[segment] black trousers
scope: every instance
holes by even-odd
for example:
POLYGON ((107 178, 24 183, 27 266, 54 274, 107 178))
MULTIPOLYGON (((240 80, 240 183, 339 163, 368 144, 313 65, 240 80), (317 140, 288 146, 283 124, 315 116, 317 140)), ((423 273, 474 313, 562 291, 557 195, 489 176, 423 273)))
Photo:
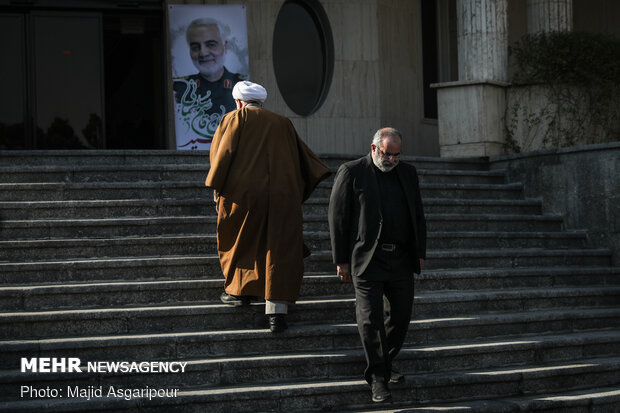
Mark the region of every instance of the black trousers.
POLYGON ((413 306, 414 288, 414 277, 412 271, 410 276, 391 279, 372 280, 357 276, 352 277, 355 290, 356 302, 356 316, 358 328, 366 357, 367 365, 364 374, 366 381, 370 384, 375 380, 388 382, 391 374, 391 363, 399 352, 404 342, 410 321, 413 306))

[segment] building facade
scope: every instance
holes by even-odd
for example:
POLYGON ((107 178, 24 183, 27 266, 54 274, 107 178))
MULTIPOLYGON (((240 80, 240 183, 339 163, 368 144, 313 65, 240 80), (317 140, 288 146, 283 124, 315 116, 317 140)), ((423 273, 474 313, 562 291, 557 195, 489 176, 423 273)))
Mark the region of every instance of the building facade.
POLYGON ((206 5, 239 4, 246 5, 250 79, 265 86, 269 92, 265 107, 289 117, 302 137, 316 153, 365 153, 374 130, 389 124, 403 131, 405 154, 425 156, 489 156, 502 154, 504 113, 510 78, 508 46, 525 34, 539 31, 570 30, 605 32, 619 36, 620 3, 610 0, 272 0, 216 1, 102 0, 84 1, 62 0, 0 0, 3 63, 0 81, 5 92, 0 100, 0 149, 98 148, 115 149, 175 149, 174 108, 167 19, 169 6, 181 4, 206 5), (279 53, 283 39, 303 44, 303 52, 293 59, 279 53), (301 92, 290 85, 297 79, 313 102, 306 108, 299 108, 301 92), (314 30, 300 30, 294 26, 300 19, 315 23, 314 30), (303 61, 323 60, 316 70, 303 61))

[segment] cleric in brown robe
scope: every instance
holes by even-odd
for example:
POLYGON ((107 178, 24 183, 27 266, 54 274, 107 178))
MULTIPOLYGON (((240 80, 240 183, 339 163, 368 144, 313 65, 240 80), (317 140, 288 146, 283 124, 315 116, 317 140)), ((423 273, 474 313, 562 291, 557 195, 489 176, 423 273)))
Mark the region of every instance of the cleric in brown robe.
POLYGON ((330 174, 329 170, 299 137, 289 119, 262 108, 267 92, 262 86, 248 81, 241 81, 236 84, 232 92, 238 109, 225 115, 214 135, 210 151, 210 168, 205 184, 214 190, 218 214, 217 231, 217 244, 220 261, 225 280, 225 291, 221 297, 222 302, 232 305, 247 305, 253 297, 264 297, 272 333, 286 330, 287 304, 298 300, 303 274, 302 204, 310 195, 318 183, 330 174))

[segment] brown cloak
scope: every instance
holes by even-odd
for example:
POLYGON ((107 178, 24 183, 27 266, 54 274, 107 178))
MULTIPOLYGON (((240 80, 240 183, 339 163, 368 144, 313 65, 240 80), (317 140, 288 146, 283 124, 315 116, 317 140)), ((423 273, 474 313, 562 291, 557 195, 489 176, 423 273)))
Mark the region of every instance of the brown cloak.
POLYGON ((296 301, 299 295, 303 273, 302 203, 308 198, 318 183, 330 174, 329 170, 298 136, 292 124, 287 118, 258 107, 247 107, 225 114, 213 138, 210 151, 210 168, 205 184, 214 190, 218 197, 217 243, 220 261, 225 280, 225 291, 230 294, 256 296, 271 300, 296 301))

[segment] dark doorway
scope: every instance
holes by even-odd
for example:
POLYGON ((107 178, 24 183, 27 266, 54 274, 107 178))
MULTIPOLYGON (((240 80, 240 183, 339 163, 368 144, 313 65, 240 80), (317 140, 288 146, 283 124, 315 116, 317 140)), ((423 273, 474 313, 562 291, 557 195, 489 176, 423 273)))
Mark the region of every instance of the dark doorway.
POLYGON ((161 2, 137 2, 134 9, 121 8, 114 2, 72 2, 56 1, 35 3, 18 6, 0 6, 0 33, 3 39, 0 52, 10 58, 3 61, 0 84, 6 93, 0 94, 0 149, 165 149, 166 92, 163 17, 161 2))
POLYGON ((101 52, 101 19, 99 13, 34 12, 28 16, 30 43, 30 60, 32 100, 30 106, 33 110, 36 148, 42 149, 102 148, 104 144, 102 123, 103 115, 103 80, 101 52))
POLYGON ((162 25, 161 17, 157 16, 108 15, 103 18, 104 35, 105 100, 107 149, 158 149, 164 147, 164 121, 165 117, 164 90, 166 83, 163 70, 162 25))
POLYGON ((422 31, 423 76, 424 117, 430 119, 437 119, 438 115, 437 98, 437 91, 429 86, 432 84, 438 82, 438 52, 437 29, 437 17, 436 2, 433 0, 421 0, 422 31))
POLYGON ((0 14, 0 53, 3 61, 0 65, 0 108, 0 149, 23 149, 33 144, 26 141, 26 136, 33 136, 25 130, 28 124, 27 118, 27 82, 25 32, 25 16, 18 14, 0 14))

